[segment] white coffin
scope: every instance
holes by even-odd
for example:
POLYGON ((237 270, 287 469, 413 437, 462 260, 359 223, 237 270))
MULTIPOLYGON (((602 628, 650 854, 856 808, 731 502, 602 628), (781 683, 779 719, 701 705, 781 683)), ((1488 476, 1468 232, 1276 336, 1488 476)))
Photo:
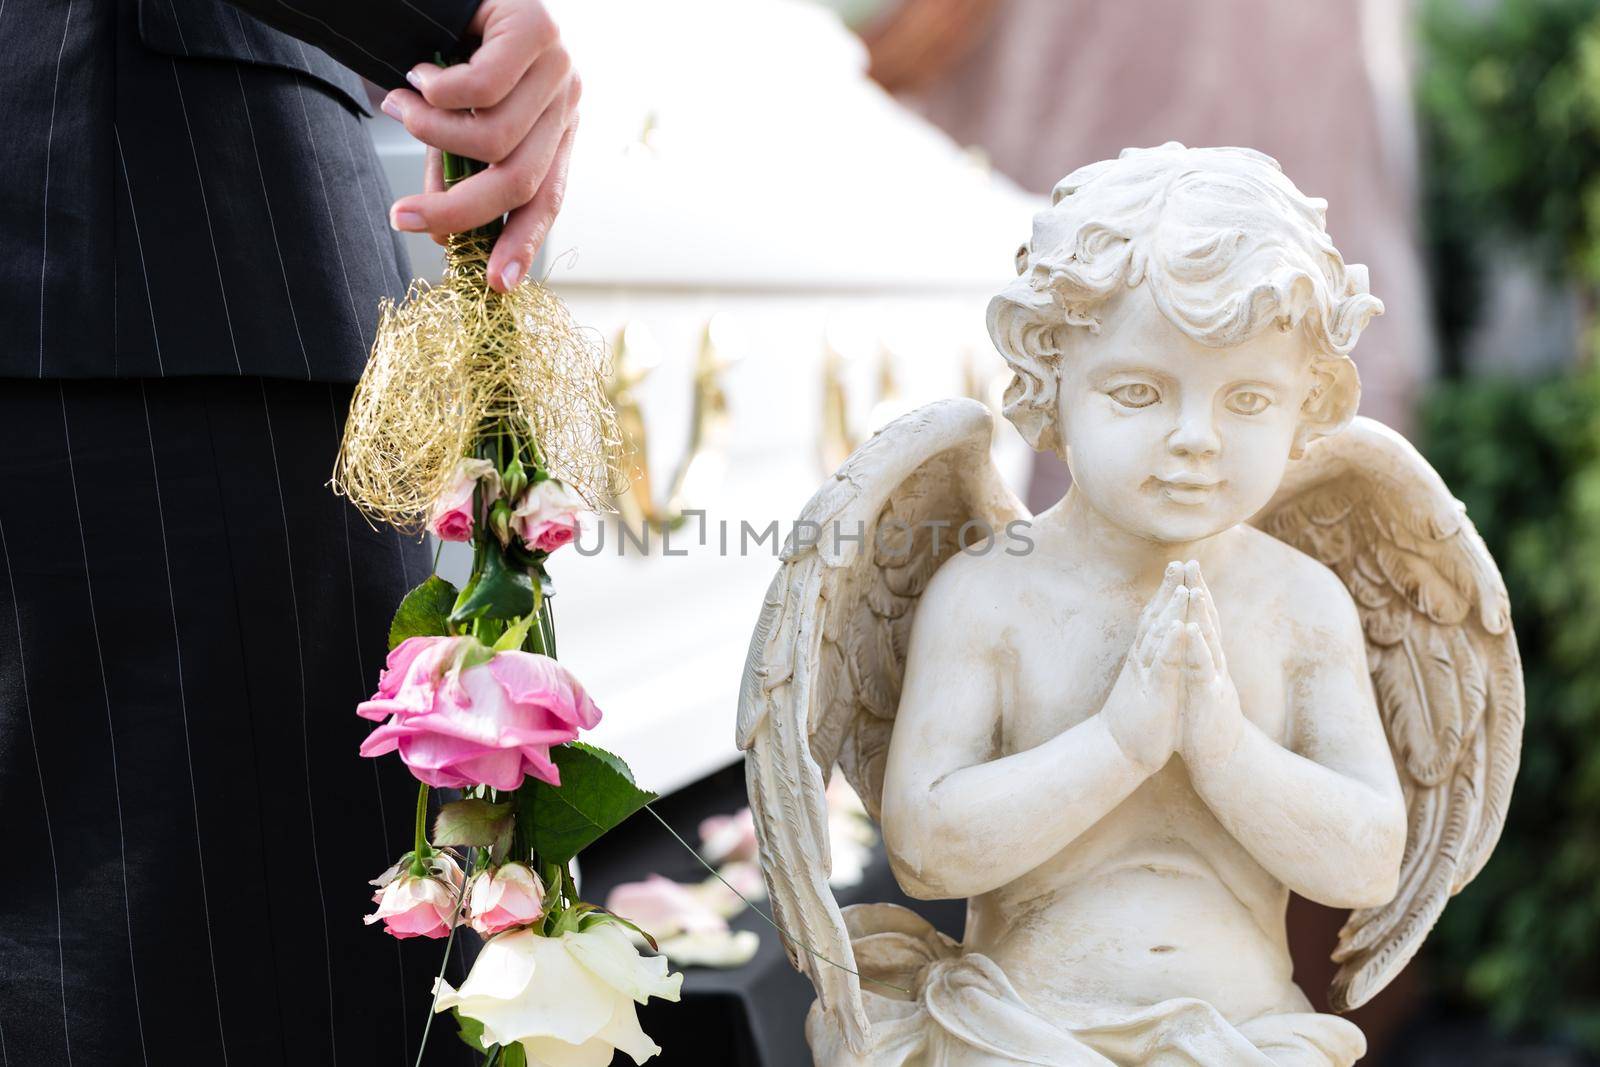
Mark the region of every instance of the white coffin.
MULTIPOLYGON (((706 545, 693 521, 648 555, 619 555, 613 529, 599 554, 585 559, 568 547, 553 560, 560 655, 590 689, 607 716, 592 739, 624 756, 646 787, 668 792, 738 758, 732 740, 739 672, 762 597, 776 567, 771 539, 739 552, 741 522, 760 532, 777 519, 783 531, 826 474, 819 455, 825 355, 832 345, 857 434, 903 409, 964 391, 994 395, 1007 376, 983 329, 984 305, 1006 281, 1040 199, 1022 193, 868 81, 860 42, 822 8, 789 0, 561 0, 551 5, 585 81, 582 121, 565 209, 546 246, 543 271, 579 319, 611 339, 628 326, 656 365, 640 388, 654 482, 666 485, 688 434, 693 371, 706 326, 714 318, 730 419, 724 450, 697 469, 692 505, 705 510, 706 545), (896 386, 887 398, 878 387, 887 367, 896 386)), ((397 194, 419 187, 422 149, 387 120, 375 132, 397 194)), ((1001 466, 1020 491, 1028 460, 1027 448, 1007 429, 998 434, 1001 466)), ((437 248, 424 238, 411 245, 419 269, 437 275, 437 248)), ((464 574, 465 556, 450 545, 440 569, 449 577, 464 574)))

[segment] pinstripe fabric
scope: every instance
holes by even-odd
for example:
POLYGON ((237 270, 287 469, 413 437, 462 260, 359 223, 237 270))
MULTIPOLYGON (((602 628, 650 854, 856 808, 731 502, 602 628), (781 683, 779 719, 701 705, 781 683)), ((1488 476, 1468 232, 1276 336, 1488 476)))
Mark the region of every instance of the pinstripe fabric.
MULTIPOLYGON (((0 419, 10 443, 0 462, 0 797, 9 848, 38 865, 0 894, 0 1065, 409 1065, 441 946, 395 942, 362 926, 370 879, 409 846, 405 819, 389 825, 386 809, 409 810, 415 787, 397 763, 360 767, 354 703, 366 694, 394 603, 429 566, 423 548, 371 530, 325 489, 350 388, 361 370, 382 297, 403 293, 410 266, 382 217, 390 194, 362 119, 368 108, 359 80, 333 57, 388 87, 434 50, 452 51, 478 0, 48 0, 0 0, 0 121, 10 178, 0 189, 0 321, 11 335, 0 353, 0 377, 23 379, 0 386, 0 419)), ((446 1032, 430 1047, 431 1064, 472 1062, 446 1032)))
POLYGON ((151 344, 155 357, 158 374, 164 375, 165 369, 161 354, 153 300, 142 240, 139 229, 131 178, 128 173, 125 155, 122 150, 120 132, 113 125, 113 133, 118 159, 118 172, 121 176, 123 189, 127 193, 129 210, 128 217, 134 239, 134 249, 139 269, 139 290, 143 293, 145 304, 149 314, 151 344))
POLYGON ((338 1041, 335 1026, 333 960, 328 928, 327 899, 321 870, 321 851, 317 838, 317 811, 313 784, 304 629, 295 584, 294 539, 289 522, 276 435, 273 430, 273 418, 265 381, 260 381, 261 399, 276 500, 282 525, 286 585, 294 637, 294 657, 298 681, 300 738, 303 761, 307 818, 305 830, 307 846, 306 853, 316 887, 323 946, 323 967, 327 988, 329 1032, 329 1060, 336 1067, 338 1041))
MULTIPOLYGON (((5 698, 8 719, 6 736, 8 750, 15 747, 13 740, 17 732, 16 709, 20 705, 26 723, 35 776, 38 799, 39 826, 42 830, 50 866, 51 884, 50 914, 53 921, 57 972, 60 990, 60 1050, 65 1062, 71 1064, 70 1012, 67 1006, 60 872, 48 799, 49 789, 45 780, 27 675, 26 656, 16 582, 3 525, 0 521, 0 561, 4 562, 15 627, 16 668, 3 676, 6 685, 5 698)), ((37 981, 43 977, 41 967, 43 954, 38 948, 44 927, 40 919, 22 918, 15 923, 29 928, 20 936, 30 935, 36 959, 28 977, 37 981)), ((6 777, 5 784, 10 789, 23 788, 25 772, 6 777)), ((40 1004, 45 1017, 53 1017, 55 1012, 40 1004)))
POLYGON ((205 926, 207 959, 211 974, 222 1064, 226 1067, 228 1060, 225 1026, 222 1018, 221 993, 217 970, 209 887, 205 867, 205 845, 199 817, 200 806, 194 767, 193 741, 189 723, 187 689, 184 679, 181 630, 178 621, 176 596, 164 510, 158 505, 161 498, 159 460, 156 451, 145 382, 140 381, 140 398, 150 456, 151 487, 158 503, 157 516, 160 536, 163 574, 166 584, 173 639, 174 675, 183 734, 187 775, 194 820, 194 840, 201 908, 201 918, 205 926))
POLYGON ((115 806, 122 911, 127 935, 130 997, 142 1063, 148 1064, 143 1015, 140 1006, 138 974, 132 926, 127 853, 127 842, 121 784, 121 770, 106 662, 89 561, 81 495, 78 488, 77 469, 73 457, 65 387, 58 387, 62 424, 62 442, 67 464, 67 473, 83 566, 83 585, 94 655, 106 717, 106 735, 110 754, 109 771, 112 798, 115 806))
MULTIPOLYGON (((0 893, 0 1022, 8 1063, 124 1065, 401 1065, 411 1061, 441 943, 396 942, 361 924, 373 877, 408 847, 409 827, 384 811, 408 811, 416 789, 397 760, 363 766, 355 753, 365 727, 352 713, 382 658, 387 617, 406 586, 430 566, 425 549, 367 527, 324 487, 350 388, 247 377, 156 381, 10 382, 0 392, 0 423, 15 431, 0 466, 0 797, 11 855, 30 858, 0 893)), ((430 1045, 431 1064, 471 1062, 445 1025, 430 1045)))
POLYGON ((148 377, 233 374, 353 382, 366 359, 381 297, 402 295, 411 271, 401 245, 386 225, 387 186, 362 120, 370 111, 359 79, 342 62, 387 86, 403 84, 403 71, 437 51, 453 52, 478 0, 240 0, 236 7, 217 0, 0 0, 0 124, 10 177, 0 191, 0 318, 13 342, 0 351, 0 376, 56 378, 148 377))
MULTIPOLYGON (((355 685, 363 688, 368 672, 367 666, 363 659, 359 603, 355 580, 355 559, 349 530, 350 512, 346 510, 341 512, 341 527, 347 571, 351 578, 349 589, 351 608, 355 685)), ((377 761, 371 762, 379 822, 379 840, 386 844, 390 839, 386 808, 383 801, 383 791, 377 761)), ((330 442, 336 450, 342 436, 343 423, 339 402, 333 387, 329 385, 330 442)), ((411 588, 414 584, 405 565, 406 551, 398 530, 392 530, 396 543, 403 588, 411 588)), ((403 1013, 406 996, 404 960, 397 940, 395 944, 398 984, 398 1000, 403 1013)), ((410 1047, 406 1033, 402 1030, 402 1043, 406 1058, 410 1062, 410 1047)))
POLYGON ((48 273, 49 225, 51 215, 49 205, 50 181, 50 166, 52 161, 62 65, 67 43, 71 38, 72 0, 68 0, 61 31, 61 44, 56 53, 55 69, 52 77, 49 116, 45 136, 41 219, 39 223, 40 240, 39 271, 40 275, 39 296, 39 377, 43 377, 45 364, 46 308, 48 273))

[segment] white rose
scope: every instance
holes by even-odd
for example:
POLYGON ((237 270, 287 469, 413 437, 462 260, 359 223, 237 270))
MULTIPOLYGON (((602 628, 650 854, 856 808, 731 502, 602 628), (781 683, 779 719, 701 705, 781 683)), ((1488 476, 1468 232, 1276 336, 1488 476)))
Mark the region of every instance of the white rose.
POLYGON ((463 1016, 482 1022, 484 1044, 522 1044, 530 1060, 551 1067, 608 1067, 616 1050, 626 1053, 638 1065, 662 1050, 640 1029, 634 1002, 645 1003, 650 995, 677 1002, 683 975, 669 973, 666 958, 641 956, 622 929, 612 922, 600 922, 583 931, 548 938, 529 928, 488 939, 459 991, 441 982, 436 1011, 458 1009, 463 1016))

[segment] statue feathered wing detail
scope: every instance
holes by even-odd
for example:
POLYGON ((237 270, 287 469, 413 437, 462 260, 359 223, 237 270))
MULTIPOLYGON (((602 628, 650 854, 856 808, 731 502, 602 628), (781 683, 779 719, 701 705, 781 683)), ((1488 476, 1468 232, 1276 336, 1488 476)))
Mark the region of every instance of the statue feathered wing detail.
POLYGON ((959 531, 971 521, 968 537, 979 542, 992 530, 1002 551, 1008 524, 1028 514, 1003 483, 990 457, 994 418, 980 402, 950 399, 923 407, 894 421, 855 451, 805 506, 782 555, 780 569, 767 592, 746 661, 739 700, 737 741, 746 756, 748 789, 775 920, 784 931, 791 962, 811 979, 821 1002, 854 1050, 864 1052, 869 1029, 848 931, 828 884, 830 855, 825 785, 835 764, 843 771, 874 819, 879 818, 884 764, 899 699, 912 616, 934 570, 958 550, 959 531))
POLYGON ((1303 458, 1291 463, 1279 492, 1252 524, 1319 560, 1337 574, 1351 593, 1362 619, 1375 695, 1407 802, 1408 830, 1397 894, 1387 905, 1353 911, 1340 933, 1330 1000, 1338 1011, 1358 1007, 1386 986, 1415 954, 1448 900, 1479 873, 1501 833, 1520 756, 1524 711, 1522 672, 1502 577, 1464 509, 1421 455, 1399 435, 1374 420, 1359 418, 1347 430, 1311 444, 1303 458))

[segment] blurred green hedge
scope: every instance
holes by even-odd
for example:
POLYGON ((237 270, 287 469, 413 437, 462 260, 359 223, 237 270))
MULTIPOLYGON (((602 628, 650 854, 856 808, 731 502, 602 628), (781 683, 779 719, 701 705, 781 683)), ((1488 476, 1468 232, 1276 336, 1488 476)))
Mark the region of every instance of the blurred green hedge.
POLYGON ((1441 386, 1424 406, 1421 434, 1428 457, 1468 509, 1505 575, 1526 675, 1527 721, 1522 764, 1504 834, 1493 858, 1477 880, 1450 904, 1429 943, 1432 975, 1455 997, 1484 1006, 1503 1028, 1563 1038, 1600 1052, 1600 377, 1587 375, 1538 383, 1464 382, 1441 386))
POLYGON ((1600 0, 1504 0, 1496 4, 1431 3, 1422 9, 1419 95, 1424 161, 1426 235, 1447 380, 1432 391, 1422 409, 1420 444, 1474 519, 1505 574, 1526 672, 1527 724, 1522 766, 1504 836, 1487 869, 1447 909, 1428 947, 1434 977, 1454 998, 1484 1010, 1504 1028, 1570 1041, 1600 1053, 1600 378, 1590 358, 1575 359, 1567 375, 1541 381, 1461 380, 1461 347, 1485 296, 1477 265, 1496 250, 1513 246, 1543 262, 1553 285, 1575 288, 1590 310, 1600 277, 1600 0))
POLYGON ((1455 357, 1483 301, 1481 261, 1509 243, 1543 261, 1553 277, 1579 278, 1590 288, 1600 281, 1600 0, 1504 0, 1487 8, 1458 0, 1432 0, 1423 6, 1417 91, 1421 122, 1425 231, 1445 368, 1460 369, 1455 357))

